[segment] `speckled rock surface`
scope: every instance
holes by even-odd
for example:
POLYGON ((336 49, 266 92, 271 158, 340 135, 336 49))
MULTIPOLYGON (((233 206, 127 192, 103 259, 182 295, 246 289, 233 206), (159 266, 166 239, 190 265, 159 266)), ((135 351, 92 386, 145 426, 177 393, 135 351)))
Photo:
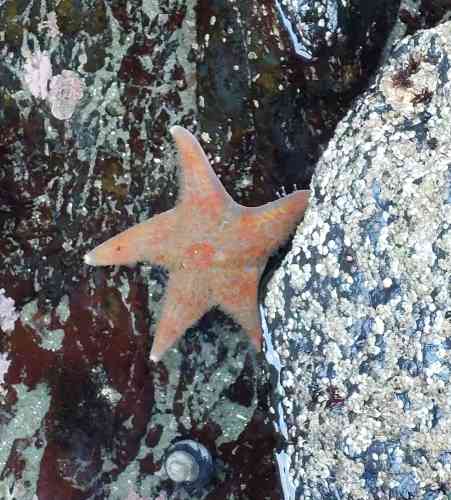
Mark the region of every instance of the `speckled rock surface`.
POLYGON ((83 253, 126 227, 172 207, 176 200, 175 153, 167 130, 176 123, 197 130, 195 0, 112 1, 69 0, 47 1, 0 1, 0 498, 55 500, 123 500, 133 493, 145 498, 172 498, 176 487, 164 472, 163 457, 170 444, 187 437, 206 445, 218 466, 213 482, 198 497, 215 499, 252 498, 276 500, 279 496, 272 450, 275 439, 264 406, 258 403, 257 362, 251 346, 230 319, 213 311, 185 336, 158 366, 149 364, 148 357, 166 278, 164 271, 148 266, 90 269, 83 265, 83 253))
POLYGON ((342 121, 319 163, 312 184, 312 201, 282 267, 274 274, 264 303, 268 325, 266 355, 274 370, 275 418, 285 444, 277 455, 286 499, 448 499, 451 491, 451 330, 450 318, 451 236, 451 98, 451 23, 407 37, 397 46, 373 84, 342 121))
MULTIPOLYGON (((198 73, 197 86, 200 124, 208 139, 203 145, 212 158, 223 183, 246 205, 257 205, 274 199, 276 191, 284 187, 288 192, 308 185, 317 160, 331 136, 338 121, 349 108, 350 102, 367 84, 378 65, 380 52, 397 15, 398 0, 380 0, 375 7, 365 8, 363 14, 357 4, 369 2, 343 2, 339 0, 318 1, 238 0, 198 0, 198 50, 196 54, 198 73), (307 60, 298 54, 280 9, 283 4, 302 9, 311 30, 309 40, 316 45, 314 60, 307 60), (334 17, 335 7, 346 3, 345 14, 339 13, 332 29, 325 20, 330 16, 334 17), (328 50, 322 50, 322 36, 316 36, 319 32, 328 38, 328 50), (305 12, 306 3, 310 5, 309 14, 305 12)), ((306 25, 299 26, 295 24, 304 37, 306 25)))

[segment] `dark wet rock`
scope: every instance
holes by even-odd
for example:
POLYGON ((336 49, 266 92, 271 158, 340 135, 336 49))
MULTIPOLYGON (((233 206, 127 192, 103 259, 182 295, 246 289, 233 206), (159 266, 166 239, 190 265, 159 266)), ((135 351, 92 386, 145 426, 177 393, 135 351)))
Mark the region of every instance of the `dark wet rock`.
POLYGON ((386 62, 394 45, 407 35, 411 35, 420 30, 432 28, 448 20, 451 12, 451 4, 450 0, 401 0, 396 21, 388 40, 381 61, 386 62))
POLYGON ((275 273, 265 300, 265 311, 268 324, 266 355, 272 367, 274 417, 284 443, 277 455, 285 499, 306 498, 319 499, 445 498, 451 489, 448 451, 451 440, 451 324, 449 320, 451 304, 451 255, 450 92, 451 24, 447 23, 400 41, 368 91, 356 103, 340 124, 319 162, 312 183, 311 204, 281 268, 275 273))
MULTIPOLYGON (((272 0, 261 2, 199 1, 197 22, 192 1, 101 1, 65 0, 55 3, 0 0, 0 287, 20 315, 12 331, 0 333, 0 406, 0 497, 19 492, 27 500, 38 494, 40 500, 70 499, 124 500, 132 489, 142 496, 171 495, 171 483, 161 475, 164 451, 178 439, 193 439, 207 446, 221 468, 206 497, 213 499, 279 499, 273 453, 276 443, 263 402, 267 392, 252 350, 233 322, 214 311, 188 332, 158 367, 149 365, 148 354, 167 276, 163 270, 148 267, 87 270, 81 262, 85 251, 138 221, 173 207, 177 194, 174 151, 167 130, 176 123, 197 131, 226 187, 240 202, 255 205, 275 198, 276 191, 308 186, 315 162, 354 95, 318 94, 309 97, 305 67, 291 50, 272 0)), ((342 406, 343 395, 339 387, 328 391, 331 409, 342 406)), ((374 301, 390 301, 390 293, 375 287, 369 291, 374 301)), ((359 342, 364 343, 371 323, 363 324, 359 342)), ((322 295, 329 304, 334 298, 325 288, 322 295)), ((376 218, 372 223, 377 232, 381 222, 376 218)), ((314 350, 313 343, 305 341, 306 349, 314 350)), ((401 361, 413 371, 410 359, 401 361)), ((356 275, 354 288, 363 286, 356 275)), ((377 60, 368 65, 369 75, 377 60)))
POLYGON ((364 88, 378 64, 380 53, 395 19, 398 2, 365 2, 364 17, 354 4, 346 18, 346 38, 335 44, 339 51, 324 54, 313 64, 297 56, 286 33, 274 0, 237 2, 222 0, 200 0, 198 8, 198 45, 195 52, 199 78, 197 88, 201 127, 207 132, 205 148, 211 155, 227 189, 243 204, 256 205, 273 199, 278 191, 307 187, 317 160, 341 117, 358 91, 364 88), (365 23, 371 24, 367 41, 365 23), (356 26, 354 18, 366 20, 356 26))
POLYGON ((177 193, 174 150, 167 129, 177 123, 196 131, 196 28, 193 2, 115 2, 64 0, 55 5, 34 1, 0 2, 0 285, 3 308, 14 300, 14 309, 0 319, 6 327, 0 333, 0 499, 14 492, 26 500, 94 499, 125 500, 131 490, 145 497, 169 496, 175 488, 162 474, 164 454, 172 442, 189 438, 205 445, 221 465, 221 473, 207 490, 211 498, 279 498, 272 452, 276 440, 267 416, 258 403, 258 363, 243 334, 231 320, 214 311, 188 332, 158 367, 148 362, 153 330, 167 277, 166 271, 141 264, 135 268, 85 269, 82 257, 87 250, 128 226, 174 206, 177 193))
POLYGON ((362 76, 372 71, 396 18, 400 1, 385 0, 377 2, 368 2, 364 0, 355 0, 347 2, 340 0, 274 0, 281 22, 289 38, 293 51, 309 64, 309 73, 306 79, 309 90, 321 94, 331 91, 341 93, 361 84, 362 76))
POLYGON ((402 0, 399 11, 399 20, 404 24, 406 34, 412 34, 422 29, 428 29, 448 20, 451 10, 451 4, 450 0, 402 0))

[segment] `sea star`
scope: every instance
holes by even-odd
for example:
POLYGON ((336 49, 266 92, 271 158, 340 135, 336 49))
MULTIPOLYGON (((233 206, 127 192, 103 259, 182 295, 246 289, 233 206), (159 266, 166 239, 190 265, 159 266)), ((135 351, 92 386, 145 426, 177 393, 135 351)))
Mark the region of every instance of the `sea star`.
POLYGON ((171 131, 179 153, 181 166, 179 179, 180 191, 178 202, 175 207, 129 229, 108 240, 84 256, 85 263, 96 266, 132 264, 143 260, 169 269, 169 278, 162 312, 156 328, 150 359, 157 362, 185 331, 201 318, 211 307, 218 306, 238 322, 250 338, 256 349, 260 351, 262 335, 258 305, 258 284, 269 256, 286 240, 301 218, 307 206, 309 190, 301 190, 259 207, 246 207, 236 203, 226 191, 210 165, 202 147, 191 133, 179 126, 174 126, 171 131))

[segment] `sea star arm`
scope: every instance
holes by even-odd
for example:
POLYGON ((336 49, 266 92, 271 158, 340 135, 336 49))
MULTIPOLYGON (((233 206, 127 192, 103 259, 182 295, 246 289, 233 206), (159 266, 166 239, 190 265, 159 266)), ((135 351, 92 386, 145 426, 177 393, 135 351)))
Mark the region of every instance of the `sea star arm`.
POLYGON ((175 126, 171 128, 171 132, 176 144, 180 159, 180 168, 179 172, 180 184, 180 202, 191 209, 199 208, 202 213, 211 213, 218 212, 223 207, 225 203, 235 203, 223 186, 211 166, 201 146, 195 137, 187 130, 179 126, 175 126))
POLYGON ((245 270, 238 270, 229 274, 221 285, 219 296, 215 297, 223 310, 231 316, 243 329, 252 342, 257 351, 261 351, 261 343, 262 335, 261 322, 258 304, 258 285, 260 278, 260 273, 257 268, 253 268, 245 270))
POLYGON ((167 350, 172 347, 179 338, 183 336, 186 330, 195 324, 204 314, 208 310, 210 306, 208 293, 203 293, 199 286, 196 275, 191 272, 177 271, 170 275, 161 315, 157 325, 150 355, 150 359, 155 362, 159 361, 167 350))
POLYGON ((173 209, 157 215, 146 221, 136 225, 122 232, 103 243, 85 255, 84 259, 87 264, 95 266, 118 265, 128 265, 133 264, 139 261, 146 261, 165 266, 167 258, 167 252, 176 230, 176 218, 175 209, 173 209))
POLYGON ((237 228, 239 240, 242 241, 246 249, 245 255, 259 259, 264 259, 265 264, 267 258, 275 251, 279 248, 281 244, 287 240, 290 234, 294 232, 296 226, 302 218, 308 204, 310 190, 303 190, 301 191, 296 191, 282 198, 258 207, 245 207, 240 218, 237 228))

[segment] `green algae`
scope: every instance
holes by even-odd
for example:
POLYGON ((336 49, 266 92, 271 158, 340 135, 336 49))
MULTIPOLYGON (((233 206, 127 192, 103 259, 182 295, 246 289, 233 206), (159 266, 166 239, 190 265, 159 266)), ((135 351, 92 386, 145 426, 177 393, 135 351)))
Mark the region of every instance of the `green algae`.
POLYGON ((55 9, 58 20, 58 26, 61 32, 62 33, 68 35, 77 35, 82 28, 83 23, 82 18, 83 12, 81 2, 76 0, 61 0, 55 9))

